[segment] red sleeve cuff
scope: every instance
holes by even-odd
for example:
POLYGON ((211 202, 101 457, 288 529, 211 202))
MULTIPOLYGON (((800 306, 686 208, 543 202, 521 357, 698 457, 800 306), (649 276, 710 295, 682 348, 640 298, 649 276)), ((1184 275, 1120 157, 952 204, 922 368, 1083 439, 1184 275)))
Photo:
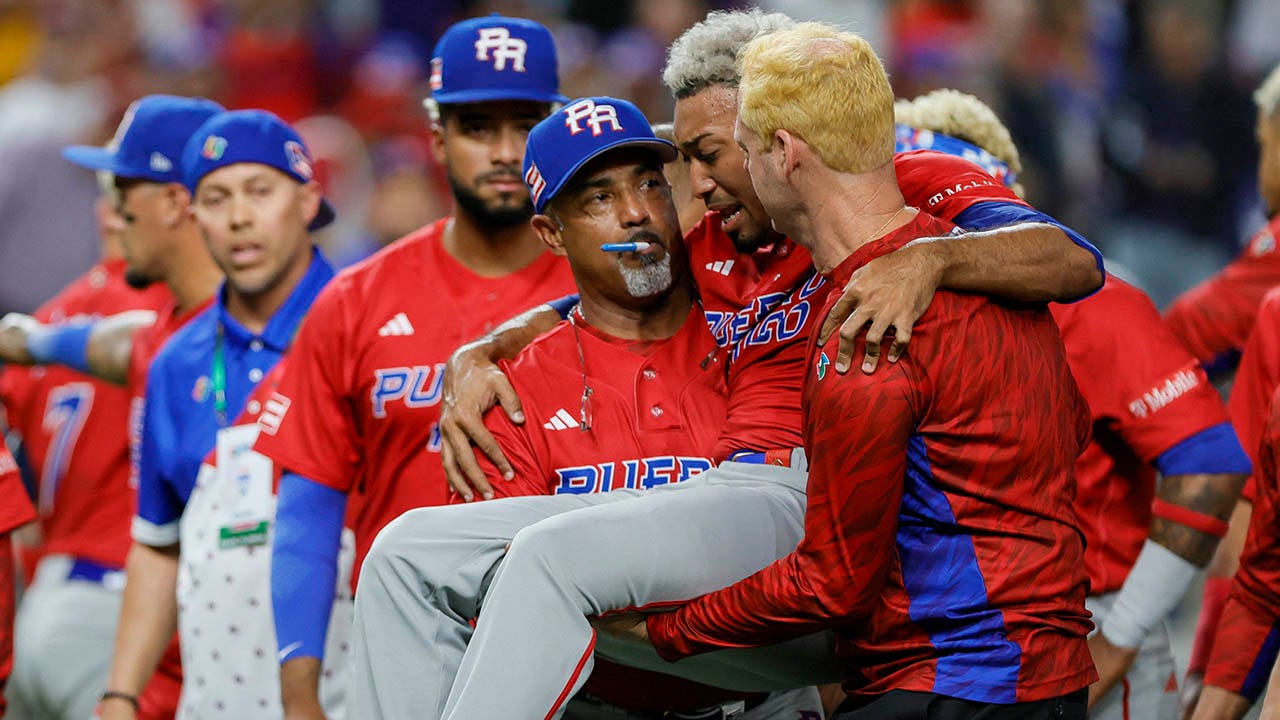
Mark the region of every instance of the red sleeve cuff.
POLYGON ((1207 577, 1202 597, 1202 607, 1195 635, 1194 643, 1188 666, 1188 674, 1203 674, 1207 669, 1217 633, 1218 627, 1230 592, 1231 581, 1230 577, 1207 577))
POLYGON ((649 638, 659 656, 669 662, 675 662, 688 656, 687 648, 683 647, 683 639, 676 634, 676 620, 675 616, 680 610, 670 612, 649 614, 646 618, 646 627, 649 638))
POLYGON ((1280 626, 1273 617, 1266 617, 1253 611, 1233 595, 1228 601, 1223 613, 1205 677, 1205 683, 1234 692, 1254 701, 1266 687, 1280 647, 1280 626))

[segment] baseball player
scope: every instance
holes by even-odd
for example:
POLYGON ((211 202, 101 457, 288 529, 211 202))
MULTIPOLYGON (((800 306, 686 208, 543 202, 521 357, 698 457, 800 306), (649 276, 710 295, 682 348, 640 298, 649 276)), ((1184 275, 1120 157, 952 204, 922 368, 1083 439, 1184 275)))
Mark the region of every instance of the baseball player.
MULTIPOLYGON (((10 428, 20 434, 27 459, 37 477, 41 558, 24 595, 15 630, 15 673, 7 692, 12 700, 11 718, 90 717, 106 677, 119 609, 133 492, 128 483, 130 471, 128 428, 129 390, 60 366, 29 368, 9 365, 0 376, 0 392, 10 428)), ((162 285, 139 291, 126 283, 118 236, 120 222, 110 198, 103 196, 97 207, 104 259, 33 313, 40 322, 82 322, 105 315, 138 310, 158 312, 171 297, 162 285)), ((103 172, 106 188, 111 189, 112 176, 103 172)))
MULTIPOLYGON (((112 173, 121 244, 125 262, 124 281, 137 288, 161 282, 172 296, 159 312, 127 312, 96 320, 45 324, 27 316, 9 315, 1 323, 0 352, 7 363, 58 364, 130 388, 129 435, 132 456, 140 437, 140 416, 146 371, 152 357, 167 336, 209 302, 221 277, 188 213, 189 197, 181 182, 180 158, 185 143, 196 127, 223 108, 208 100, 155 95, 137 100, 126 113, 111 149, 75 146, 63 152, 69 161, 100 172, 112 173)), ((138 701, 143 718, 173 717, 182 683, 176 636, 138 701)), ((92 513, 124 534, 119 513, 132 513, 132 490, 110 494, 93 494, 92 513)), ((118 578, 108 570, 89 570, 85 582, 118 578)), ((49 583, 58 584, 56 564, 46 574, 49 583)), ((102 535, 88 545, 116 542, 102 535)), ((119 610, 104 617, 114 626, 119 610)), ((121 587, 108 584, 105 588, 119 593, 121 587)), ((93 691, 102 691, 102 682, 96 682, 93 691)), ((66 570, 68 577, 76 569, 74 563, 66 570)), ((88 651, 79 660, 95 656, 88 651)))
POLYGON ((1237 570, 1239 558, 1245 543, 1255 500, 1262 442, 1270 412, 1271 400, 1280 382, 1280 288, 1267 293, 1259 308, 1256 322, 1242 353, 1229 398, 1228 408, 1232 423, 1256 470, 1247 480, 1229 523, 1229 528, 1209 567, 1201 600, 1200 613, 1183 692, 1184 711, 1188 716, 1195 705, 1216 639, 1220 618, 1230 593, 1231 581, 1237 570))
MULTIPOLYGON (((752 12, 714 12, 672 44, 664 79, 677 98, 675 133, 677 145, 689 162, 693 190, 712 213, 687 237, 691 267, 720 344, 742 338, 778 301, 777 291, 788 288, 811 270, 806 256, 796 257, 759 208, 732 136, 736 93, 735 59, 738 48, 757 33, 787 26, 793 22, 783 14, 752 12)), ((964 210, 980 202, 1014 202, 1021 224, 967 236, 960 242, 918 244, 876 260, 855 276, 838 308, 847 316, 854 305, 859 311, 844 324, 842 348, 850 346, 869 321, 874 339, 882 338, 890 326, 899 329, 887 354, 892 360, 909 343, 909 328, 940 283, 956 289, 991 293, 1019 301, 1036 302, 1078 297, 1097 288, 1102 280, 1101 257, 1083 238, 1000 189, 996 198, 982 194, 999 184, 964 161, 937 153, 923 153, 898 167, 899 180, 911 203, 954 211, 958 223, 972 230, 988 227, 968 222, 964 210)), ((445 457, 451 484, 465 495, 489 490, 484 474, 467 449, 473 438, 478 448, 494 450, 479 418, 496 396, 513 413, 520 403, 491 364, 494 358, 507 357, 561 318, 549 307, 529 313, 453 356, 445 376, 445 400, 441 426, 445 445, 458 449, 445 457)), ((787 408, 766 384, 749 390, 759 396, 764 406, 798 419, 798 404, 787 408)), ((862 367, 873 371, 880 354, 879 344, 870 342, 862 367)), ((726 434, 767 424, 744 413, 742 425, 726 434)), ((842 372, 850 364, 849 352, 843 348, 835 363, 842 372)), ((502 470, 511 470, 497 451, 486 453, 502 470)), ((754 436, 732 449, 753 448, 754 436)), ((829 321, 823 328, 824 337, 839 326, 829 321)))
MULTIPOLYGON (((1065 346, 1071 371, 1091 409, 1094 428, 1090 443, 1076 463, 1077 492, 1075 506, 1086 541, 1085 564, 1090 580, 1089 608, 1099 629, 1089 640, 1101 681, 1090 687, 1092 718, 1177 718, 1178 711, 1177 681, 1164 620, 1212 554, 1250 463, 1204 370, 1164 327, 1152 303, 1140 290, 1112 276, 1098 293, 1074 304, 1050 306, 1065 346), (1157 492, 1155 471, 1163 476, 1157 492)), ((999 166, 1018 168, 1018 153, 1007 131, 991 110, 972 96, 944 89, 896 106, 899 129, 899 151, 911 139, 928 142, 930 147, 976 159, 1007 184, 1012 180, 999 166)))
POLYGON ((0 320, 0 360, 12 364, 60 364, 114 383, 128 385, 140 398, 150 359, 169 334, 209 303, 223 275, 211 258, 189 213, 188 201, 181 183, 180 156, 189 136, 200 124, 224 108, 209 100, 152 94, 134 102, 126 113, 111 148, 72 147, 63 152, 67 160, 90 169, 113 173, 118 215, 123 221, 121 240, 126 265, 125 280, 138 288, 162 282, 173 294, 173 302, 159 313, 125 313, 91 322, 43 324, 29 316, 13 313, 0 320))
MULTIPOLYGON (((1277 595, 1280 579, 1276 574, 1277 558, 1280 497, 1278 479, 1277 450, 1280 446, 1280 404, 1273 402, 1261 442, 1252 511, 1246 542, 1221 615, 1204 678, 1204 685, 1192 717, 1198 720, 1236 720, 1243 717, 1268 685, 1268 678, 1274 678, 1280 622, 1280 599, 1277 595)), ((1260 717, 1268 720, 1280 716, 1280 683, 1272 682, 1260 717)))
POLYGON ((490 15, 456 24, 439 39, 432 62, 432 96, 429 102, 436 157, 449 174, 456 213, 414 233, 338 276, 319 298, 300 332, 279 392, 287 409, 278 426, 261 434, 256 448, 287 471, 282 481, 276 541, 273 548, 273 591, 285 702, 290 712, 318 718, 315 692, 332 594, 338 536, 345 511, 351 513, 357 546, 357 566, 381 527, 407 509, 446 503, 448 487, 439 462, 441 447, 437 425, 443 362, 456 347, 510 315, 510 307, 525 307, 573 292, 573 278, 564 260, 546 249, 528 225, 533 210, 519 173, 527 132, 565 98, 558 93, 557 61, 551 33, 536 21, 490 15), (417 299, 423 287, 431 289, 429 302, 417 299))
MULTIPOLYGON (((762 645, 830 627, 837 636, 850 696, 838 717, 1085 717, 1086 687, 1096 677, 1088 654, 1083 549, 1070 509, 1073 461, 1088 436, 1087 408, 1072 382, 1054 324, 1047 311, 1011 310, 980 296, 942 291, 915 327, 911 352, 881 375, 829 372, 836 341, 811 347, 803 392, 805 449, 811 457, 805 534, 795 551, 747 579, 666 613, 610 621, 614 629, 630 623, 670 661, 718 648, 762 645), (1000 348, 981 369, 951 362, 952 344, 964 339, 1000 348)), ((779 230, 804 241, 817 270, 840 282, 868 260, 920 237, 943 235, 951 226, 902 203, 893 167, 892 91, 878 59, 864 39, 811 22, 752 41, 743 49, 737 132, 758 196, 779 230), (854 107, 844 124, 821 121, 854 107)))
MULTIPOLYGON (((689 162, 683 155, 679 155, 664 166, 664 174, 671 187, 673 200, 676 205, 683 233, 687 233, 700 222, 705 212, 705 205, 692 193, 689 162)), ((674 126, 670 123, 660 123, 653 126, 654 136, 674 142, 674 126)))
POLYGON ((0 717, 6 712, 6 687, 13 665, 14 595, 16 587, 14 567, 14 555, 11 537, 13 531, 35 520, 37 516, 23 484, 19 468, 7 446, 0 442, 0 717))
POLYGON ((179 627, 186 678, 178 718, 205 717, 223 711, 247 718, 279 716, 277 674, 259 671, 270 664, 270 621, 265 605, 269 568, 267 548, 274 505, 270 463, 251 453, 255 426, 234 424, 251 392, 284 354, 304 313, 334 273, 311 243, 309 233, 333 220, 333 212, 314 180, 310 156, 297 134, 275 116, 258 110, 216 114, 193 132, 183 152, 181 166, 192 209, 212 256, 228 277, 214 304, 174 334, 153 360, 148 376, 139 463, 138 509, 133 524, 126 588, 103 718, 133 718, 137 707, 133 700, 176 623, 179 627), (200 614, 179 611, 179 598, 194 597, 193 585, 217 584, 217 594, 227 605, 226 626, 199 627, 200 614), (197 487, 201 462, 211 450, 217 452, 217 482, 197 487), (203 548, 216 537, 217 549, 180 555, 178 547, 203 548), (234 501, 207 500, 230 485, 234 501), (240 631, 240 612, 261 620, 240 631))
MULTIPOLYGON (((744 247, 765 246, 766 253, 738 255, 729 236, 714 231, 721 226, 721 213, 709 214, 704 232, 690 237, 692 254, 703 253, 704 262, 690 261, 709 313, 724 311, 724 318, 716 322, 725 338, 729 327, 743 342, 732 352, 739 369, 730 375, 730 422, 740 412, 737 428, 744 440, 726 439, 726 446, 769 448, 798 443, 799 433, 791 423, 793 415, 798 422, 799 381, 784 381, 786 367, 800 367, 800 360, 783 361, 792 346, 804 343, 808 327, 794 331, 796 318, 810 320, 814 315, 805 299, 791 306, 781 306, 777 295, 804 289, 812 271, 806 256, 795 245, 770 234, 768 216, 750 215, 750 225, 743 224, 742 209, 754 201, 754 194, 739 200, 723 189, 727 184, 750 193, 750 181, 743 181, 741 154, 724 129, 732 129, 732 102, 725 102, 725 90, 731 99, 735 81, 732 71, 738 48, 758 32, 790 23, 782 16, 756 12, 715 14, 693 29, 673 48, 668 76, 681 97, 677 107, 677 137, 690 130, 703 143, 714 142, 718 156, 713 166, 701 161, 713 154, 691 156, 691 166, 705 199, 714 197, 717 204, 728 211, 734 233, 744 247), (679 124, 692 117, 690 110, 703 110, 700 118, 713 117, 715 124, 679 124), (781 338, 773 331, 786 321, 788 330, 781 338), (728 123, 722 112, 704 112, 708 109, 729 111, 728 123)), ((631 580, 628 569, 653 566, 669 588, 626 588, 645 597, 641 601, 684 598, 718 577, 738 579, 777 557, 773 544, 719 551, 693 539, 677 543, 674 534, 683 527, 696 534, 709 526, 730 523, 722 532, 731 533, 734 527, 776 526, 778 515, 761 508, 724 510, 721 486, 698 494, 708 502, 697 506, 691 493, 662 511, 670 523, 633 529, 637 537, 653 535, 653 542, 630 543, 622 550, 609 538, 599 536, 616 517, 577 528, 593 541, 574 544, 574 550, 548 547, 543 555, 554 565, 563 565, 565 556, 576 555, 573 571, 559 574, 562 579, 572 575, 580 590, 588 579, 579 572, 584 565, 603 573, 612 569, 623 576, 586 589, 581 597, 569 588, 564 610, 548 611, 528 633, 547 627, 547 637, 503 649, 516 652, 536 652, 541 659, 533 663, 549 672, 511 679, 501 693, 489 692, 495 701, 511 698, 517 713, 544 701, 551 708, 565 679, 574 669, 590 634, 578 604, 584 596, 596 609, 628 606, 630 601, 615 602, 611 595, 631 580), (660 558, 642 554, 651 546, 656 553, 672 546, 698 546, 701 554, 688 556, 690 573, 666 551, 660 558), (595 562, 581 556, 584 548, 598 548, 600 553, 625 553, 626 563, 614 560, 595 562), (759 552, 759 565, 743 556, 759 552), (557 663, 547 663, 546 658, 561 658, 557 663)), ((422 642, 402 627, 391 628, 385 621, 391 613, 431 615, 443 609, 443 616, 433 618, 450 638, 449 652, 470 636, 467 611, 439 607, 446 597, 422 598, 413 593, 391 594, 386 589, 413 585, 392 577, 399 569, 380 565, 376 573, 387 573, 386 579, 374 579, 371 594, 357 601, 358 667, 368 662, 367 657, 396 658, 398 668, 406 672, 405 681, 397 682, 397 668, 379 664, 377 672, 368 675, 386 681, 375 689, 382 704, 367 706, 372 717, 400 706, 398 695, 416 694, 404 706, 431 707, 438 699, 426 694, 437 689, 406 684, 408 675, 449 673, 449 665, 458 661, 436 643, 430 657, 418 656, 422 642), (423 665, 405 665, 409 657, 423 665)), ((411 559, 402 570, 420 574, 430 582, 447 583, 463 597, 478 597, 479 590, 462 592, 458 586, 468 578, 480 581, 502 552, 504 541, 475 554, 477 562, 490 564, 473 575, 455 568, 438 578, 428 558, 443 558, 453 551, 443 539, 450 514, 420 510, 404 517, 378 540, 387 556, 411 559), (439 545, 425 540, 425 527, 442 536, 439 545), (414 538, 418 545, 408 552, 399 535, 402 529, 404 544, 414 538)), ((920 165, 920 172, 908 172, 924 202, 939 191, 963 188, 966 192, 942 192, 940 208, 958 214, 982 202, 1012 203, 1034 218, 1041 218, 973 165, 932 153, 918 153, 898 171, 912 170, 911 163, 920 165), (926 181, 927 162, 942 162, 942 170, 935 165, 932 185, 926 181), (958 167, 962 175, 948 174, 958 167)), ((748 461, 791 456, 788 450, 777 453, 749 451, 739 456, 741 461, 719 471, 736 479, 756 477, 791 480, 794 491, 768 484, 752 497, 771 500, 777 493, 777 505, 794 507, 797 523, 803 506, 803 476, 777 466, 751 465, 748 461)), ((1005 269, 1033 269, 1036 263, 1025 256, 990 269, 990 278, 1007 279, 1005 269)), ((1024 286, 1050 295, 1060 276, 1046 283, 1027 280, 1024 286)), ((994 242, 990 253, 978 256, 990 259, 1022 244, 994 242)), ((500 614, 489 603, 492 593, 486 599, 486 615, 478 627, 483 634, 490 618, 500 614)), ((460 532, 481 522, 470 516, 457 522, 460 532)), ((964 240, 982 243, 994 236, 980 234, 964 240)), ((1020 231, 1012 229, 995 234, 1004 240, 1020 231)), ((1095 282, 1070 290, 1075 295, 1094 286, 1095 282)), ((1080 250, 1091 267, 1095 267, 1092 254, 1080 250)), ((574 512, 573 519, 595 516, 574 512)), ((366 581, 378 577, 371 571, 365 573, 366 581)), ((646 506, 657 499, 645 498, 646 506)))
MULTIPOLYGON (((516 425, 501 411, 490 412, 487 419, 516 471, 512 481, 504 483, 491 463, 487 468, 498 496, 577 494, 650 489, 689 479, 712 466, 709 454, 719 435, 725 408, 723 367, 701 309, 693 305, 689 273, 682 271, 687 261, 670 189, 658 180, 662 160, 669 167, 677 154, 670 143, 656 144, 637 108, 624 100, 589 98, 571 103, 565 112, 621 125, 623 132, 572 133, 572 125, 554 116, 533 129, 527 149, 528 167, 545 184, 535 199, 534 227, 548 245, 567 255, 582 293, 580 303, 570 316, 503 366, 522 398, 525 411, 547 422, 516 425), (634 242, 649 243, 643 250, 620 250, 621 256, 600 249, 634 242)), ((579 697, 565 712, 569 718, 642 717, 666 711, 680 717, 703 717, 714 707, 741 706, 747 718, 796 718, 822 711, 812 687, 770 696, 723 692, 632 669, 606 668, 593 674, 579 697), (648 689, 641 695, 627 690, 638 685, 648 689)))
POLYGON ((1260 148, 1258 167, 1258 184, 1267 214, 1271 218, 1268 225, 1253 236, 1241 256, 1218 273, 1178 297, 1165 313, 1165 319, 1172 331, 1213 374, 1234 366, 1254 324, 1259 304, 1267 292, 1280 283, 1280 255, 1277 251, 1277 237, 1280 233, 1280 112, 1280 67, 1276 67, 1253 94, 1258 110, 1257 135, 1260 148))

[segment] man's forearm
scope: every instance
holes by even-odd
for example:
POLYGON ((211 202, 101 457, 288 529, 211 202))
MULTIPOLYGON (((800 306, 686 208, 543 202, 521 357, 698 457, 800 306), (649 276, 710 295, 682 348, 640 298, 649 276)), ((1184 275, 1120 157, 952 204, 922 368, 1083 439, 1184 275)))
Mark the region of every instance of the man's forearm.
POLYGON ((1093 254, 1073 241, 1059 228, 1049 224, 1025 223, 952 237, 920 239, 907 246, 927 245, 942 255, 943 263, 940 286, 953 290, 991 295, 1019 302, 1069 301, 1083 296, 1101 287, 1104 277, 1093 254))
POLYGON ((320 708, 319 687, 322 670, 321 659, 313 657, 300 657, 284 661, 280 667, 282 703, 287 713, 291 712, 298 713, 305 709, 320 708))
POLYGON ((1196 706, 1195 712, 1193 716, 1194 720, 1237 720, 1245 715, 1253 704, 1247 699, 1233 692, 1214 686, 1206 685, 1196 706))
POLYGON ((134 543, 126 564, 126 584, 112 662, 106 689, 136 697, 146 685, 154 671, 177 626, 176 582, 178 571, 178 549, 176 545, 169 548, 156 548, 134 543))
MULTIPOLYGON (((1197 515, 1226 523, 1234 508, 1246 476, 1239 474, 1190 474, 1169 476, 1162 480, 1158 498, 1165 502, 1191 511, 1197 515)), ((1213 557, 1221 536, 1156 514, 1151 525, 1150 538, 1197 567, 1205 567, 1213 557)))
POLYGON ((489 332, 477 339, 461 346, 456 352, 460 354, 478 355, 494 362, 498 360, 514 358, 519 352, 541 334, 550 330, 562 319, 559 313, 549 305, 544 304, 529 310, 499 325, 489 332))
POLYGON ((90 335, 86 354, 89 371, 95 376, 118 385, 126 385, 128 379, 134 336, 141 328, 151 326, 156 321, 156 313, 149 311, 129 311, 104 318, 95 323, 90 335))
POLYGON ((0 321, 0 362, 24 365, 62 365, 119 385, 127 384, 134 335, 139 329, 155 322, 156 315, 153 311, 140 310, 125 312, 96 320, 46 324, 26 315, 10 314, 0 321))

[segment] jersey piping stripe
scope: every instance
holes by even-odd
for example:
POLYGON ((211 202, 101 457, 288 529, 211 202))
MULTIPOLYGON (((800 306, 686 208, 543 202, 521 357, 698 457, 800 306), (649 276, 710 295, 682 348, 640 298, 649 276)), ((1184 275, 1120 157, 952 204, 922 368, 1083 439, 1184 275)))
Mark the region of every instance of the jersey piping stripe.
POLYGON ((1256 658, 1242 684, 1240 695, 1255 701, 1266 686, 1280 646, 1280 623, 1272 627, 1260 647, 1256 658))
POLYGON ((543 720, 552 720, 570 695, 588 660, 592 658, 596 641, 596 632, 592 630, 591 637, 586 649, 580 658, 568 681, 543 720))
POLYGON ((928 633, 931 642, 939 652, 933 691, 971 701, 1007 704, 1017 702, 1017 685, 1022 649, 1008 638, 1001 611, 990 606, 984 579, 978 564, 972 537, 966 533, 940 532, 934 528, 956 529, 957 522, 946 494, 934 484, 924 438, 914 434, 909 441, 907 470, 897 536, 903 582, 909 598, 909 613, 912 621, 928 633))

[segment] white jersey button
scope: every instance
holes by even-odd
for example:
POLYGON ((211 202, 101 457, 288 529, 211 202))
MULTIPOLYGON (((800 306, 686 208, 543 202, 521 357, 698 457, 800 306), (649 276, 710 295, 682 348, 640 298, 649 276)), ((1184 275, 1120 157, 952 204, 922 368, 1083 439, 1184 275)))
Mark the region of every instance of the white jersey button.
POLYGON ((249 343, 250 349, 254 352, 258 352, 262 350, 264 346, 261 340, 255 339, 249 343))
POLYGON ((656 405, 651 408, 651 413, 655 418, 663 415, 664 411, 661 406, 656 405))
POLYGON ((642 373, 642 377, 646 380, 651 380, 655 379, 657 374, 656 371, 650 368, 645 368, 642 373))
POLYGON ((262 380, 263 376, 262 370, 258 368, 252 368, 248 374, 250 381, 256 383, 262 380))

